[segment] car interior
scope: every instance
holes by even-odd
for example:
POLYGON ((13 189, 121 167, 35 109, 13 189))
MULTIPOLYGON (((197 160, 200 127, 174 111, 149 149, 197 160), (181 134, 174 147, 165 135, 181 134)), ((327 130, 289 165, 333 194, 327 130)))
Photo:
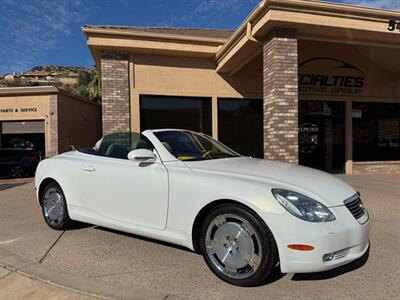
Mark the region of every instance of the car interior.
POLYGON ((96 146, 92 148, 80 149, 81 152, 88 154, 119 159, 127 159, 128 153, 133 150, 140 149, 147 149, 153 151, 154 148, 150 141, 148 141, 146 137, 138 134, 132 134, 115 134, 105 137, 96 143, 96 146))

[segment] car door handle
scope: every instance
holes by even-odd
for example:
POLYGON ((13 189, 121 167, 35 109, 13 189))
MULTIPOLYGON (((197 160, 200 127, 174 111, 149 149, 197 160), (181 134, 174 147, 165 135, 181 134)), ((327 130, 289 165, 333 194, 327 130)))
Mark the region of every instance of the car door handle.
POLYGON ((95 170, 95 168, 91 165, 86 165, 83 167, 83 171, 90 172, 94 172, 95 170))

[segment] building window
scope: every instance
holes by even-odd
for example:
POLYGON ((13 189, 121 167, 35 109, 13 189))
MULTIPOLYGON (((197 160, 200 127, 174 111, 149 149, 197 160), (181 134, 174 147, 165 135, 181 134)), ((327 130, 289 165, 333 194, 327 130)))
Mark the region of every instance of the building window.
POLYGON ((243 155, 263 158, 263 100, 233 99, 218 99, 218 139, 225 144, 234 150, 243 155))
POLYGON ((212 131, 211 112, 211 98, 181 97, 159 96, 143 96, 140 97, 140 118, 141 130, 166 128, 185 129, 205 133, 211 135, 212 131))
POLYGON ((369 103, 353 102, 353 161, 379 161, 400 160, 400 104, 392 103, 369 103))

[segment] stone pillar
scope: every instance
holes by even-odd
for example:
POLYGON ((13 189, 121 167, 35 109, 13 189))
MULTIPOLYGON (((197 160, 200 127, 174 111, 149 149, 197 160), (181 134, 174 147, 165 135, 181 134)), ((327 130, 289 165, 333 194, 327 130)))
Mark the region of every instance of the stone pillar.
POLYGON ((265 41, 263 47, 263 74, 264 116, 264 157, 267 159, 284 161, 297 164, 298 162, 298 43, 295 31, 281 29, 273 32, 265 41))
POLYGON ((48 130, 49 137, 45 139, 48 141, 48 147, 46 147, 48 150, 47 154, 46 152, 46 157, 50 157, 58 154, 59 150, 58 135, 58 95, 50 95, 49 98, 49 115, 48 119, 49 123, 49 132, 48 130))
POLYGON ((129 69, 128 54, 123 52, 103 51, 101 59, 102 94, 102 121, 103 135, 112 134, 110 133, 130 131, 131 124, 130 119, 130 100, 129 77, 129 69))

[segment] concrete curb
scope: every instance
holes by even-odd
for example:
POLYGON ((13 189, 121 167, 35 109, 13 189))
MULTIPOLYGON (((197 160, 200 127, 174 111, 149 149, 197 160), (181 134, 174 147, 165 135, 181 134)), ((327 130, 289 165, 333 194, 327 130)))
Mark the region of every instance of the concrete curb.
POLYGON ((14 184, 25 183, 29 183, 34 181, 34 178, 32 177, 28 177, 30 178, 26 178, 10 179, 0 178, 0 184, 14 184))
POLYGON ((61 288, 86 295, 106 299, 135 300, 182 300, 183 298, 177 296, 159 292, 146 290, 140 288, 130 287, 122 287, 97 279, 93 279, 80 275, 57 270, 53 270, 41 264, 16 254, 0 247, 0 267, 4 268, 9 271, 17 273, 32 279, 36 280, 61 288))

